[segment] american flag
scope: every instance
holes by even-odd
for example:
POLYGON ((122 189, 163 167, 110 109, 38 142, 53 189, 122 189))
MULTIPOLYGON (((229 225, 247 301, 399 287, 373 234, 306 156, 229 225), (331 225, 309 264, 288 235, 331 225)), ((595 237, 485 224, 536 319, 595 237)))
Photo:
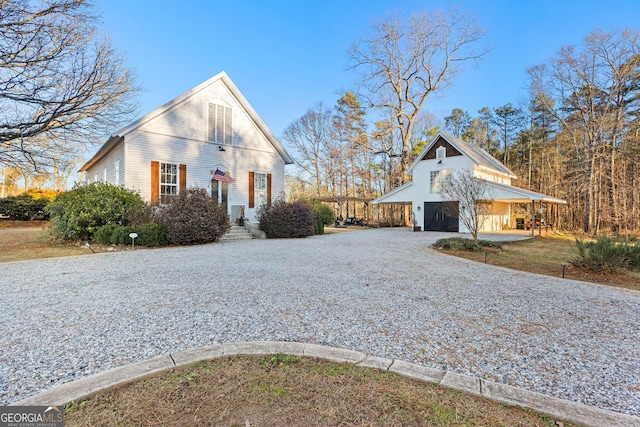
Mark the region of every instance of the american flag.
POLYGON ((229 175, 225 174, 226 173, 218 169, 217 168, 214 174, 213 173, 212 179, 218 181, 229 183, 233 183, 234 179, 229 175))

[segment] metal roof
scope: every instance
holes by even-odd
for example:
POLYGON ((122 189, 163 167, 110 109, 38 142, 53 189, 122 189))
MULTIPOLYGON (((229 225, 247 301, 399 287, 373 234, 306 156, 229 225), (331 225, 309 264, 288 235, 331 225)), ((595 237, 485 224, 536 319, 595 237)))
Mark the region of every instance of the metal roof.
POLYGON ((424 149, 408 169, 407 172, 410 173, 417 164, 421 161, 423 157, 434 145, 441 137, 448 142, 461 153, 473 161, 476 167, 505 175, 513 179, 517 179, 516 175, 500 162, 484 150, 480 148, 465 142, 448 134, 439 131, 438 133, 424 149))

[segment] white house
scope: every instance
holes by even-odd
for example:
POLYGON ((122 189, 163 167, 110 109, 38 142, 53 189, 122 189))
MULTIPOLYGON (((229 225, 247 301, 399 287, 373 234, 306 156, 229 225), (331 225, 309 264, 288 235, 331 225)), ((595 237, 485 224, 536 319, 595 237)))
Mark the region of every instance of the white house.
POLYGON ((102 181, 136 190, 147 200, 154 204, 162 203, 165 198, 188 188, 204 188, 225 205, 233 222, 243 211, 245 217, 254 222, 257 208, 285 191, 285 165, 293 163, 292 159, 226 74, 222 72, 135 121, 112 135, 97 152, 80 170, 86 183, 102 181))
POLYGON ((459 212, 459 201, 444 201, 440 194, 440 188, 444 180, 450 179, 457 171, 464 170, 473 171, 473 175, 488 182, 488 195, 492 202, 491 212, 485 220, 480 231, 486 232, 502 230, 506 228, 516 228, 512 222, 511 203, 529 203, 532 207, 532 218, 538 211, 538 206, 553 204, 566 204, 564 200, 512 186, 510 182, 517 177, 496 159, 483 150, 444 133, 438 133, 426 146, 407 171, 413 180, 373 200, 373 204, 396 203, 411 203, 415 227, 419 227, 425 231, 440 231, 469 232, 453 213, 459 212))

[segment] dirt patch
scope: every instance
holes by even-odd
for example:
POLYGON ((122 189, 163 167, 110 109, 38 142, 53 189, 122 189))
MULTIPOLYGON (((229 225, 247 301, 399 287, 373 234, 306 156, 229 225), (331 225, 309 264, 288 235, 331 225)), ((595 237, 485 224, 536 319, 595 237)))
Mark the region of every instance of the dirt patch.
POLYGON ((337 426, 404 426, 423 425, 446 426, 490 425, 529 426, 555 426, 555 421, 531 411, 498 403, 435 385, 405 378, 378 370, 284 355, 274 355, 265 357, 241 357, 225 358, 204 362, 185 368, 175 369, 95 395, 89 399, 67 405, 65 417, 65 426, 121 425, 260 426, 309 426, 316 425, 337 426))
POLYGON ((0 222, 0 229, 13 228, 45 228, 49 226, 49 221, 44 220, 24 221, 18 221, 1 219, 0 222))

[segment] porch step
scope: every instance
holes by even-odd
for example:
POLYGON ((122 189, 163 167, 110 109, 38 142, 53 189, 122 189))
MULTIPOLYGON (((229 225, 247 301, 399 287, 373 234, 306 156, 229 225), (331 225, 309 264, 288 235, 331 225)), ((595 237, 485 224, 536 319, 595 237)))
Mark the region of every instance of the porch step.
POLYGON ((237 240, 245 240, 254 239, 254 236, 247 230, 243 227, 235 225, 232 225, 231 229, 223 236, 219 239, 222 241, 237 240))

